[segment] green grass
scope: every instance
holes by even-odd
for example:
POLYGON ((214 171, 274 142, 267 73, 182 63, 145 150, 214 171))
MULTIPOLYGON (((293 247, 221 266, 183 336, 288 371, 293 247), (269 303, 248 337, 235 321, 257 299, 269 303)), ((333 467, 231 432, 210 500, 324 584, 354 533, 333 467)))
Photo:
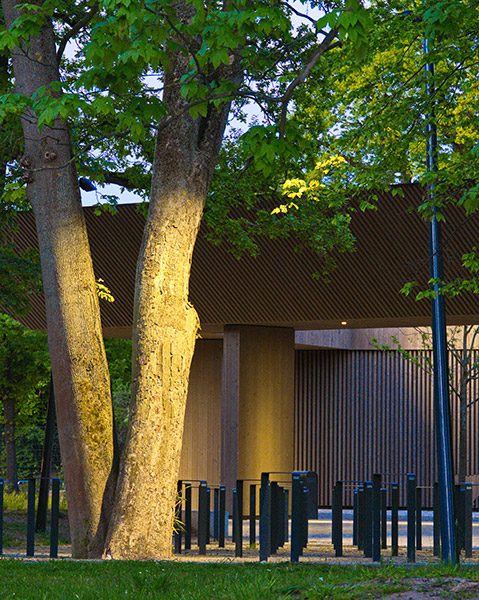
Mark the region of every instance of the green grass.
POLYGON ((391 593, 409 590, 421 585, 417 578, 427 578, 426 589, 434 585, 443 590, 446 598, 468 597, 447 593, 448 586, 460 578, 479 581, 479 568, 413 567, 384 566, 380 567, 273 564, 205 564, 162 562, 77 562, 73 561, 29 562, 2 560, 0 564, 0 598, 47 600, 66 599, 101 599, 110 600, 119 598, 171 600, 175 599, 222 600, 234 599, 245 600, 293 599, 301 600, 383 598, 391 593))

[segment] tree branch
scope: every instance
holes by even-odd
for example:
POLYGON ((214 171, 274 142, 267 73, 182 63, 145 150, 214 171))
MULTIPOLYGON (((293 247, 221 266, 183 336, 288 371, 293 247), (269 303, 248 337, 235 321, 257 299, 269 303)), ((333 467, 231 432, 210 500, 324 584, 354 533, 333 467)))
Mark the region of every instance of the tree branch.
POLYGON ((287 113, 287 106, 293 95, 295 89, 305 81, 317 63, 319 59, 325 52, 341 45, 340 41, 333 43, 333 41, 337 35, 337 30, 335 29, 330 31, 322 41, 312 56, 303 69, 288 86, 282 97, 283 106, 282 107, 279 128, 281 137, 284 133, 284 131, 287 113))
POLYGON ((67 31, 60 41, 57 51, 57 59, 59 63, 69 41, 75 37, 91 20, 98 11, 98 7, 96 6, 86 13, 84 17, 80 19, 73 25, 69 31, 67 31))

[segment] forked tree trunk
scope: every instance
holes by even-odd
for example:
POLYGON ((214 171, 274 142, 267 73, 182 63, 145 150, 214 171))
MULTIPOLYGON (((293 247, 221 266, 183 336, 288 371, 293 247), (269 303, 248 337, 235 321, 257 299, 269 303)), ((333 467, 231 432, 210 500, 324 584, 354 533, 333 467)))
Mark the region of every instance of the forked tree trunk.
MULTIPOLYGON (((56 397, 57 417, 68 504, 73 557, 97 555, 103 544, 111 494, 105 494, 106 502, 103 506, 104 491, 113 465, 112 414, 109 377, 103 342, 95 280, 81 203, 68 128, 64 122, 57 120, 52 128, 44 127, 39 131, 35 116, 29 111, 22 118, 25 143, 24 165, 28 196, 34 210, 39 244, 47 318, 49 346, 56 397)), ((17 92, 29 97, 40 87, 59 80, 59 74, 52 25, 48 22, 38 36, 30 39, 25 47, 11 51, 17 92)), ((19 14, 14 0, 2 0, 5 21, 8 28, 19 14)))
POLYGON ((4 416, 4 438, 6 458, 7 481, 11 490, 18 491, 17 459, 16 456, 15 431, 15 402, 11 395, 6 395, 3 400, 4 416))
POLYGON ((129 427, 119 478, 114 509, 104 554, 112 558, 167 558, 171 556, 174 512, 190 367, 199 323, 196 311, 189 302, 188 295, 192 255, 200 224, 210 179, 215 166, 229 108, 225 105, 220 111, 211 110, 205 119, 191 120, 179 91, 179 82, 189 59, 176 57, 171 71, 166 75, 164 100, 171 115, 183 115, 160 128, 154 164, 150 209, 137 268, 133 344, 133 385, 129 427))

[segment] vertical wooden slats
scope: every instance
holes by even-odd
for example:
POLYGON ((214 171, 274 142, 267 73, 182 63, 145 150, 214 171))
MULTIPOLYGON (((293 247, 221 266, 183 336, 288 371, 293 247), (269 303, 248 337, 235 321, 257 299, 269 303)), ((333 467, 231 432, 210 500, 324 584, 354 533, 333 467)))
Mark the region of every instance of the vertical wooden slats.
MULTIPOLYGON (((432 486, 436 477, 432 378, 431 373, 397 353, 374 350, 298 350, 296 360, 296 405, 295 459, 297 468, 316 470, 319 476, 319 501, 322 506, 329 506, 331 499, 332 485, 337 480, 359 480, 371 477, 374 471, 383 473, 386 481, 397 481, 404 483, 405 474, 410 471, 416 472, 420 486, 432 486)), ((479 401, 468 409, 468 476, 479 474, 479 447, 476 433, 479 416, 479 401)), ((451 395, 452 418, 456 468, 458 463, 459 423, 459 405, 455 396, 451 395)), ((450 355, 450 366, 453 385, 458 387, 461 364, 450 355)), ((479 382, 473 379, 468 388, 469 403, 479 398, 479 382)), ((431 351, 412 351, 412 356, 422 364, 425 358, 431 358, 431 351)), ((432 503, 432 493, 425 489, 424 501, 427 506, 432 503)), ((351 488, 345 487, 345 500, 352 503, 351 488)), ((474 360, 479 359, 479 351, 475 351, 474 360)), ((405 495, 401 493, 401 503, 405 503, 405 495)))

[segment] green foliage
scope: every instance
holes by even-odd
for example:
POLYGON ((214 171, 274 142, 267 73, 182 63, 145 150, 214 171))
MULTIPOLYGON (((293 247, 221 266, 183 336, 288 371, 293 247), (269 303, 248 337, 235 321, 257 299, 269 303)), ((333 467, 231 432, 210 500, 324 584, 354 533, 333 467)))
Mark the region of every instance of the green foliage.
POLYGON ((129 405, 131 397, 131 340, 125 339, 112 339, 105 339, 105 348, 109 366, 115 421, 120 442, 123 443, 125 436, 128 423, 129 413, 129 405))
POLYGON ((29 330, 7 315, 0 314, 0 396, 14 398, 17 408, 17 425, 30 425, 42 423, 44 418, 46 395, 50 377, 50 364, 45 333, 29 330))

